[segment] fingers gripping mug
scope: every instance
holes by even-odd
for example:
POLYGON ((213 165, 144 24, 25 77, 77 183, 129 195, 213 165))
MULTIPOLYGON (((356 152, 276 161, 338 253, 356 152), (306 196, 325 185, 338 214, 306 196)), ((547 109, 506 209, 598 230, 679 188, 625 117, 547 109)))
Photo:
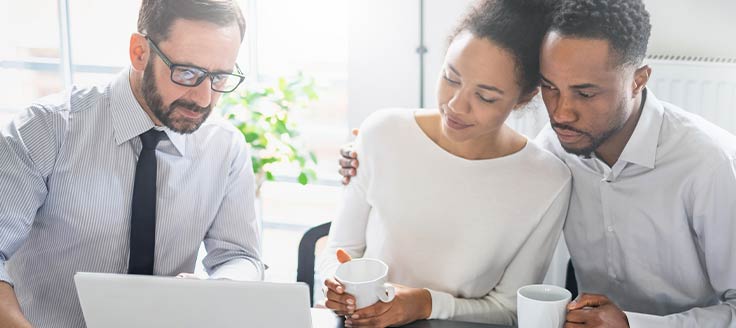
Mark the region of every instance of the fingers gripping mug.
POLYGON ((379 301, 384 302, 391 302, 395 296, 395 288, 386 282, 387 279, 388 267, 385 263, 376 259, 363 258, 359 259, 355 259, 340 265, 335 274, 336 280, 342 284, 346 292, 354 296, 356 301, 356 309, 360 309, 374 304, 379 301))

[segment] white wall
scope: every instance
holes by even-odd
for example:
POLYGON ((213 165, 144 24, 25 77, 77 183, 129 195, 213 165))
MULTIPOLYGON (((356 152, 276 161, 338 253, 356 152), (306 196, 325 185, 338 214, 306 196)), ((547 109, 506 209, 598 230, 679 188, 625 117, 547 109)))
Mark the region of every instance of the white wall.
MULTIPOLYGON (((419 86, 424 85, 424 107, 436 107, 435 91, 437 78, 442 64, 448 36, 473 0, 425 0, 425 44, 428 49, 424 64, 425 74, 422 82, 419 78, 419 55, 415 52, 419 42, 419 0, 351 0, 350 4, 349 37, 349 125, 356 128, 366 116, 377 109, 389 107, 400 107, 415 108, 419 106, 419 86)), ((651 17, 653 27, 649 48, 649 54, 736 58, 736 16, 736 0, 644 0, 651 17)), ((512 117, 509 124, 531 137, 544 122, 543 105, 539 104, 512 117)))
POLYGON ((474 1, 470 0, 425 0, 425 44, 428 50, 425 55, 424 70, 425 68, 424 85, 424 106, 428 108, 433 108, 437 106, 436 95, 436 83, 441 70, 448 42, 448 36, 452 33, 469 6, 474 1))
POLYGON ((650 19, 652 26, 652 32, 648 49, 650 54, 663 55, 669 55, 719 57, 736 58, 736 1, 732 0, 644 0, 647 9, 650 13, 650 19))
POLYGON ((418 56, 415 51, 418 45, 419 25, 419 1, 397 0, 350 0, 349 5, 349 31, 348 80, 348 119, 350 127, 357 127, 368 114, 379 109, 390 107, 417 107, 419 100, 419 65, 418 56))

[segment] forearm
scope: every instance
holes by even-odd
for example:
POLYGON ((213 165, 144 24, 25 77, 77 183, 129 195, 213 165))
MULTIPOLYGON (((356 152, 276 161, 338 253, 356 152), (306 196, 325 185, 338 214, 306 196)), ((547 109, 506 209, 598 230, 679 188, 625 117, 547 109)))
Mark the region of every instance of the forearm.
POLYGON ((349 186, 345 187, 342 201, 336 217, 331 224, 327 245, 317 259, 317 271, 322 278, 332 277, 340 263, 336 257, 336 253, 337 249, 343 249, 353 258, 359 258, 363 256, 366 248, 366 237, 368 221, 371 210, 371 206, 367 201, 366 193, 363 187, 361 186, 364 176, 359 176, 354 179, 349 186))
POLYGON ((0 326, 5 327, 24 327, 33 327, 25 318, 21 310, 12 286, 5 282, 0 281, 0 326))
POLYGON ((429 319, 447 319, 495 324, 510 325, 515 323, 515 315, 513 310, 504 305, 491 294, 484 296, 486 297, 472 299, 468 298, 459 298, 447 293, 433 290, 430 290, 432 307, 429 319))

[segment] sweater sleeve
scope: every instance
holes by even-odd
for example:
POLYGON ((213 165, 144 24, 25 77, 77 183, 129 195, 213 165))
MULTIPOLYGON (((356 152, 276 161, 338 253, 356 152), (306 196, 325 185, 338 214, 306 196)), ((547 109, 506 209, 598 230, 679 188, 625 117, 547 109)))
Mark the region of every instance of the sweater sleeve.
POLYGON ((320 277, 327 278, 332 278, 339 264, 335 255, 338 248, 342 248, 354 258, 362 257, 366 247, 366 232, 371 206, 367 200, 366 187, 371 175, 370 157, 375 155, 366 153, 366 148, 363 143, 366 136, 363 132, 356 141, 356 151, 359 155, 361 162, 360 168, 357 170, 357 174, 343 190, 342 197, 336 218, 332 221, 327 246, 323 252, 318 256, 317 269, 320 277))

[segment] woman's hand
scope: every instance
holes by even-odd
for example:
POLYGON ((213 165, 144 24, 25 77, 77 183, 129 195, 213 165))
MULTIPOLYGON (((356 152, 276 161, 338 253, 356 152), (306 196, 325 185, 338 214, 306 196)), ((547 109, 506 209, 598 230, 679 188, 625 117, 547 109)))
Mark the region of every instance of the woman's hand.
MULTIPOLYGON (((324 281, 325 295, 327 299, 324 306, 332 310, 337 314, 343 316, 352 315, 355 310, 355 299, 352 295, 345 293, 344 288, 338 281, 333 278, 329 278, 324 281)), ((336 257, 341 264, 349 261, 353 258, 343 249, 338 249, 336 252, 336 257)))
POLYGON ((401 326, 419 320, 426 319, 430 316, 432 308, 431 294, 426 289, 418 288, 411 288, 399 285, 393 284, 396 290, 396 296, 392 302, 384 303, 379 301, 375 304, 357 311, 353 314, 348 316, 345 322, 345 327, 378 327, 401 326))

